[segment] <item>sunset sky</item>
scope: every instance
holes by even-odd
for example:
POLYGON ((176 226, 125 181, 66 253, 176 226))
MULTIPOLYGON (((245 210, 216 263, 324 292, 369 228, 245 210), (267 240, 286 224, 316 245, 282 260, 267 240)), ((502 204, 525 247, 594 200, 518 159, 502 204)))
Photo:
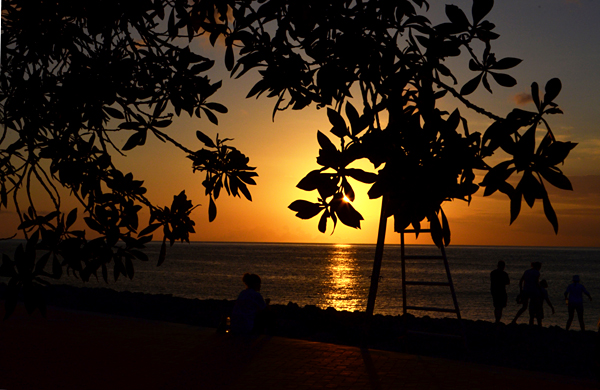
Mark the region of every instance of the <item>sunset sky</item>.
MULTIPOLYGON (((495 31, 502 36, 493 45, 497 58, 514 57, 524 59, 521 64, 509 72, 519 83, 510 89, 492 85, 493 95, 481 88, 469 97, 472 101, 499 115, 505 115, 514 108, 533 109, 533 104, 526 102, 531 83, 536 81, 542 88, 550 78, 559 77, 564 87, 556 101, 565 114, 550 117, 550 123, 559 140, 579 143, 567 159, 563 169, 573 184, 574 192, 551 190, 551 199, 559 219, 559 232, 557 236, 543 214, 541 202, 531 210, 525 204, 517 221, 509 226, 509 201, 502 193, 484 199, 480 189, 470 206, 462 202, 447 203, 443 206, 452 228, 452 245, 600 246, 600 96, 600 2, 595 0, 500 0, 486 18, 497 25, 495 31)), ((310 107, 301 111, 280 112, 272 123, 271 114, 275 101, 267 98, 245 99, 246 94, 257 79, 254 75, 231 81, 223 68, 212 71, 213 80, 223 79, 223 87, 213 99, 228 106, 229 114, 219 115, 219 125, 215 126, 205 119, 180 117, 168 131, 173 137, 194 150, 203 147, 194 135, 197 129, 208 135, 235 138, 231 144, 250 157, 250 166, 257 166, 257 186, 250 186, 253 201, 221 195, 217 202, 218 212, 216 221, 208 223, 208 202, 201 184, 205 174, 192 172, 190 162, 182 153, 156 140, 127 153, 127 159, 117 159, 124 172, 131 171, 147 186, 149 199, 160 205, 170 204, 172 197, 184 189, 193 202, 202 204, 193 214, 198 232, 190 238, 195 241, 296 242, 329 243, 372 243, 376 241, 380 200, 369 200, 366 194, 368 186, 355 185, 357 196, 354 205, 365 218, 359 231, 339 224, 332 236, 330 224, 325 235, 317 230, 318 217, 307 221, 298 219, 287 206, 296 199, 316 201, 317 195, 294 187, 305 174, 318 167, 315 160, 318 153, 317 130, 327 133, 330 127, 325 111, 310 107)), ((458 100, 446 99, 442 106, 450 111, 457 107, 468 120, 470 130, 483 132, 490 123, 490 119, 469 112, 458 100)), ((466 68, 466 60, 450 63, 459 81, 458 89, 473 76, 466 68)), ((212 48, 204 39, 194 45, 205 55, 222 61, 223 47, 212 48)), ((432 11, 427 16, 435 23, 445 20, 443 2, 431 0, 432 11)), ((399 243, 391 218, 388 225, 387 243, 399 243)), ((471 1, 454 0, 447 2, 458 5, 470 16, 471 1)), ((410 237, 409 243, 430 244, 431 240, 424 235, 417 241, 410 237)), ((129 135, 123 134, 117 141, 125 142, 129 135)), ((0 231, 4 237, 9 231, 0 231)))

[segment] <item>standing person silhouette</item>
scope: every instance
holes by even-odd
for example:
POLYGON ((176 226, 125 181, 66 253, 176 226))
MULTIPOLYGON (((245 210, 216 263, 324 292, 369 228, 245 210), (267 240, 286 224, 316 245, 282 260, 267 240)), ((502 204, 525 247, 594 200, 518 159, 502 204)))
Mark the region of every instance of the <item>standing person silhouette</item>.
POLYGON ((493 301, 495 319, 495 323, 499 324, 501 320, 503 309, 507 304, 507 299, 506 286, 510 284, 510 280, 508 274, 504 270, 506 265, 504 261, 500 260, 497 265, 497 269, 493 270, 490 274, 491 289, 491 293, 493 301))
POLYGON ((270 302, 269 298, 265 301, 260 293, 261 285, 261 279, 257 274, 244 273, 242 280, 246 287, 239 295, 232 311, 231 320, 231 329, 232 333, 241 334, 261 333, 256 324, 257 315, 266 309, 270 302))
POLYGON ((592 301, 591 295, 581 283, 579 275, 574 275, 572 279, 572 283, 568 285, 564 294, 568 309, 569 317, 566 326, 566 330, 569 330, 573 320, 575 311, 577 311, 578 318, 581 330, 584 331, 585 327, 583 316, 583 294, 587 295, 590 301, 592 301))
POLYGON ((517 319, 527 310, 529 300, 533 297, 537 297, 541 295, 539 282, 540 276, 541 262, 532 262, 530 269, 525 271, 519 282, 520 297, 522 300, 522 306, 516 314, 511 323, 512 324, 516 323, 517 319))

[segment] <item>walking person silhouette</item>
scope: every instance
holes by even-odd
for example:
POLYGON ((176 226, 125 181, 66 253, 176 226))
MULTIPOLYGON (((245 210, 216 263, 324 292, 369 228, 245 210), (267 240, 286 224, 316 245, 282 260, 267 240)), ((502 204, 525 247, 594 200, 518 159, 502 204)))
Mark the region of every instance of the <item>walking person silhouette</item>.
POLYGON ((532 262, 530 269, 525 271, 519 282, 519 288, 520 292, 519 295, 523 305, 516 314, 511 324, 515 324, 518 318, 527 310, 529 301, 533 297, 535 298, 541 295, 539 280, 540 276, 541 262, 532 262))
POLYGON ((542 322, 544 317, 544 313, 543 306, 544 301, 548 304, 552 311, 552 314, 555 314, 555 310, 549 298, 548 291, 547 293, 548 284, 546 280, 540 280, 540 295, 532 297, 529 305, 530 315, 529 325, 534 325, 534 319, 537 319, 538 326, 542 327, 542 322))

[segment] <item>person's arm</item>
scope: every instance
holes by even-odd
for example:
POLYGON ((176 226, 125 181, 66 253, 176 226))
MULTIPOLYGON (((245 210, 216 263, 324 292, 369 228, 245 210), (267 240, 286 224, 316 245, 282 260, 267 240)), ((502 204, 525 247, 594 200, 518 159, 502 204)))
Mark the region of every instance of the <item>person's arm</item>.
POLYGON ((524 279, 524 275, 523 275, 520 280, 519 283, 519 290, 521 293, 523 289, 524 279))
POLYGON ((584 288, 582 284, 583 290, 583 291, 589 298, 591 302, 592 300, 592 298, 590 294, 585 287, 584 288))
POLYGON ((568 305, 568 302, 569 288, 568 286, 564 294, 565 300, 568 305))

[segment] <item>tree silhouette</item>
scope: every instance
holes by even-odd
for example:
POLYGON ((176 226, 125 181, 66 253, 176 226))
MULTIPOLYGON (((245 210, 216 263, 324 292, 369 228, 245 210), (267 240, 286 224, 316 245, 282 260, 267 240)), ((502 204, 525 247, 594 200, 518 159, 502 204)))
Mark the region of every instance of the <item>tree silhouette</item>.
POLYGON ((215 202, 223 188, 231 195, 252 198, 247 186, 255 184, 253 177, 257 175, 244 154, 227 144, 228 139, 213 141, 200 130, 195 133, 204 146, 194 150, 177 142, 168 131, 174 117, 184 113, 218 123, 217 115, 227 113, 227 108, 211 99, 222 83, 212 81, 205 75, 215 62, 190 49, 189 42, 201 35, 209 34, 211 43, 228 31, 227 11, 231 1, 126 1, 106 0, 93 2, 41 0, 23 3, 9 0, 2 3, 2 76, 0 80, 1 129, 0 140, 0 208, 8 208, 10 199, 21 220, 19 227, 27 239, 27 245, 18 247, 13 258, 3 254, 0 276, 10 277, 6 300, 7 316, 14 310, 21 288, 28 311, 45 310, 41 286, 63 275, 64 270, 84 280, 99 274, 107 282, 111 263, 114 278, 134 276, 134 260, 149 260, 142 250, 156 229, 162 228, 163 240, 158 266, 165 260, 166 242, 188 241, 195 228, 189 214, 195 207, 183 191, 175 196, 170 206, 159 206, 151 202, 141 181, 115 167, 111 156, 144 146, 148 137, 154 137, 182 151, 192 162, 192 169, 207 173, 203 185, 209 198, 209 220, 213 221, 217 214, 215 202), (88 232, 72 228, 81 211, 63 211, 58 189, 62 185, 81 203, 88 232), (41 216, 36 207, 39 196, 32 193, 32 184, 36 180, 53 203, 55 211, 41 216), (137 216, 144 207, 150 211, 149 225, 142 229, 137 216), (130 134, 124 145, 114 141, 116 133, 130 134))
POLYGON ((168 208, 152 204, 141 181, 117 169, 110 156, 143 146, 150 135, 181 150, 192 162, 192 168, 207 173, 203 184, 209 197, 209 220, 216 218, 216 202, 221 190, 252 200, 247 185, 255 184, 248 158, 224 140, 212 140, 201 131, 195 133, 205 147, 195 151, 179 143, 167 133, 174 115, 205 117, 215 124, 228 109, 210 99, 220 86, 205 75, 215 62, 190 49, 189 42, 205 34, 213 45, 224 36, 226 67, 235 78, 256 69, 261 77, 246 97, 276 97, 273 113, 290 108, 298 111, 313 103, 326 109, 335 142, 319 131, 319 166, 297 184, 302 190, 319 192, 317 202, 298 200, 289 205, 299 218, 309 219, 321 214, 317 228, 325 233, 329 219, 359 229, 362 216, 352 205, 355 195, 351 180, 372 184, 367 196, 382 199, 379 239, 367 312, 373 311, 386 222, 392 215, 397 232, 411 225, 418 231, 425 218, 429 221, 434 242, 439 246, 450 243, 450 228, 441 206, 445 200, 460 199, 468 202, 481 185, 486 196, 500 190, 510 198, 511 222, 518 216, 523 197, 529 206, 541 198, 546 216, 557 232, 558 222, 547 195, 545 182, 566 190, 572 187, 558 167, 576 144, 556 141, 544 116, 561 112, 553 101, 562 87, 557 78, 547 82, 543 98, 534 82, 531 89, 537 112, 514 110, 503 118, 476 105, 466 97, 481 85, 491 93, 491 81, 508 88, 517 82, 504 72, 522 61, 511 57, 497 60, 491 49, 495 25, 484 19, 493 6, 493 0, 474 0, 470 19, 457 6, 445 6, 449 22, 435 25, 419 12, 429 10, 426 0, 340 0, 333 1, 231 0, 155 0, 78 2, 74 0, 50 2, 40 0, 23 4, 11 0, 3 2, 0 95, 3 129, 0 138, 0 207, 7 208, 11 197, 28 244, 18 248, 12 260, 4 254, 0 275, 10 277, 7 316, 13 310, 21 287, 28 311, 44 307, 40 287, 50 278, 60 278, 64 268, 85 280, 100 272, 105 281, 112 263, 114 278, 134 275, 133 259, 148 260, 141 250, 156 229, 163 228, 163 242, 158 264, 165 260, 166 242, 187 241, 195 223, 188 217, 195 206, 182 191, 168 208), (458 109, 448 114, 435 105, 448 93, 470 109, 495 121, 483 134, 471 132, 458 109), (98 236, 88 240, 84 231, 71 229, 79 211, 62 212, 57 186, 65 187, 81 202, 86 226, 98 236), (470 56, 469 67, 477 75, 457 90, 458 81, 444 60, 464 54, 470 56), (54 213, 38 215, 30 183, 37 180, 55 205, 54 213), (485 160, 500 149, 510 158, 491 168, 485 160), (144 206, 151 211, 149 225, 139 231, 138 213, 144 206), (351 167, 352 162, 366 158, 373 166, 373 173, 351 167), (131 134, 124 145, 114 144, 112 135, 118 132, 131 134), (487 172, 482 183, 475 184, 475 171, 487 172), (513 173, 521 176, 516 188, 508 182, 513 173), (544 135, 536 145, 536 132, 544 135))
POLYGON ((536 82, 530 86, 536 112, 515 109, 503 118, 474 104, 467 97, 481 85, 492 93, 491 80, 503 87, 513 87, 517 80, 503 72, 519 64, 522 60, 510 57, 497 59, 490 44, 500 36, 494 32, 494 24, 484 19, 493 7, 493 0, 474 0, 469 19, 460 8, 448 4, 445 9, 449 22, 434 25, 414 7, 429 9, 426 1, 350 1, 322 2, 317 0, 300 2, 266 2, 263 8, 270 7, 266 13, 273 14, 277 27, 274 34, 265 27, 254 29, 253 46, 245 45, 237 64, 243 71, 263 64, 262 77, 248 96, 269 91, 269 96, 278 98, 275 109, 301 109, 312 102, 327 109, 332 134, 339 147, 321 132, 316 133, 320 147, 317 163, 321 166, 308 173, 298 184, 299 189, 318 192, 317 203, 299 199, 289 206, 299 218, 310 219, 320 214, 318 229, 325 233, 329 219, 336 227, 337 221, 354 228, 360 228, 361 215, 350 203, 356 198, 350 179, 372 184, 367 195, 372 199, 382 198, 380 229, 367 309, 368 314, 373 314, 387 218, 394 216, 394 227, 397 233, 412 225, 418 234, 425 219, 429 221, 433 241, 439 246, 450 243, 450 228, 442 207, 444 201, 459 199, 469 202, 481 186, 485 187, 484 197, 499 191, 510 197, 511 224, 519 214, 523 198, 531 208, 537 199, 541 199, 546 217, 558 232, 558 221, 547 194, 545 183, 571 191, 571 184, 558 167, 576 144, 556 140, 544 116, 562 113, 554 101, 561 89, 560 80, 552 79, 545 85, 545 95, 541 97, 536 82), (466 120, 457 109, 451 113, 440 110, 435 104, 449 93, 469 109, 486 116, 495 121, 484 133, 470 132, 466 120), (457 90, 453 86, 459 82, 444 61, 463 53, 469 56, 469 69, 478 74, 457 90), (350 167, 351 163, 366 158, 377 172, 370 172, 350 167), (485 161, 500 149, 509 157, 493 167, 485 161), (475 171, 487 172, 481 184, 475 184, 475 171), (508 180, 513 174, 521 175, 515 188, 508 180), (351 99, 361 102, 359 110, 351 103, 351 99), (543 139, 536 145, 536 135, 541 132, 543 139))

